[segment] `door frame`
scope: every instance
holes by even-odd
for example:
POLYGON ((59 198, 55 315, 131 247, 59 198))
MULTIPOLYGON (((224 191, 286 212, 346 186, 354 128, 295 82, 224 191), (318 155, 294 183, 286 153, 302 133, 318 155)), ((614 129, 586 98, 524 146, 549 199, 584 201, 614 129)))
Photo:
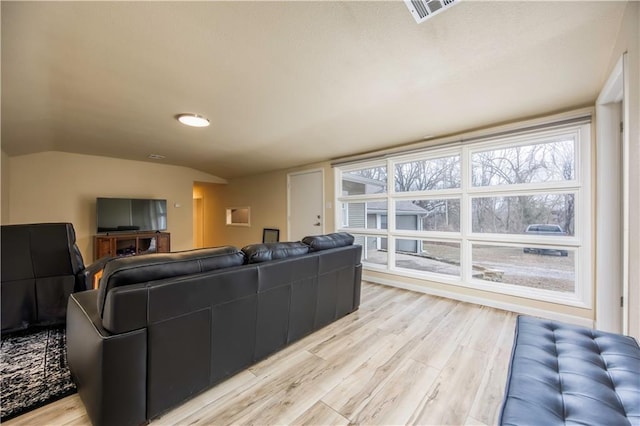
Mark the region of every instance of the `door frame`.
POLYGON ((325 174, 324 168, 314 168, 312 169, 303 170, 295 172, 291 172, 287 174, 287 237, 290 242, 292 238, 291 233, 291 180, 292 176, 314 173, 320 172, 321 182, 321 220, 321 234, 325 233, 326 216, 325 205, 325 174))
POLYGON ((628 334, 629 330, 629 148, 630 144, 628 128, 630 124, 629 99, 629 82, 627 54, 625 53, 618 61, 601 91, 596 102, 596 127, 597 131, 596 148, 596 263, 596 293, 595 320, 596 328, 606 331, 628 334), (608 145, 613 138, 621 144, 611 152, 608 145), (612 196, 620 198, 617 206, 611 203, 612 196), (611 186, 620 190, 615 196, 609 190, 611 186), (611 170, 621 170, 619 175, 611 176, 611 170), (611 281, 619 287, 612 292, 611 281), (622 296, 622 303, 618 300, 617 295, 622 296), (620 122, 624 123, 620 133, 620 122), (611 222, 616 224, 612 230, 611 222), (616 317, 621 314, 621 318, 616 317))

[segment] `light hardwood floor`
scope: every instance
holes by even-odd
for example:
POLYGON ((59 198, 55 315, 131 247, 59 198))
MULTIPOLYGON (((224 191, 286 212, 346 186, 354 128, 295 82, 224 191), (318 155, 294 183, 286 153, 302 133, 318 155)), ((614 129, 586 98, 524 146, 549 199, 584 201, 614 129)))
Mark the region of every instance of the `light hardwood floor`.
MULTIPOLYGON (((515 314, 495 309, 363 282, 361 307, 358 311, 326 327, 216 386, 151 422, 152 425, 186 424, 247 424, 342 425, 353 424, 488 425, 496 423, 504 389, 515 324, 515 314)), ((73 395, 7 422, 6 425, 77 425, 90 423, 78 395, 73 395)))

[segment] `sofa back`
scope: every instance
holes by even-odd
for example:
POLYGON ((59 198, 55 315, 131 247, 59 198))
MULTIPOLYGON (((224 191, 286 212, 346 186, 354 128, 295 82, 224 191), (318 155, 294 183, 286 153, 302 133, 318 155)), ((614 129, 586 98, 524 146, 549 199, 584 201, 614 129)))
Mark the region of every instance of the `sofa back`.
MULTIPOLYGON (((150 298, 156 287, 170 288, 174 295, 166 300, 173 302, 182 299, 184 294, 206 303, 220 303, 264 291, 274 286, 291 284, 292 280, 301 280, 303 276, 319 279, 328 270, 339 268, 353 269, 360 264, 361 246, 353 246, 353 237, 345 232, 304 238, 307 244, 300 242, 284 242, 247 245, 241 251, 232 246, 119 258, 108 262, 101 277, 97 303, 97 307, 105 329, 113 333, 120 333, 148 326, 150 298), (199 282, 198 286, 216 286, 213 291, 199 296, 187 289, 186 283, 199 282)), ((187 301, 158 309, 163 313, 175 312, 176 308, 188 312, 194 307, 187 301)), ((342 299, 345 305, 354 308, 353 298, 342 299)), ((334 313, 328 312, 319 317, 316 323, 326 316, 334 319, 334 313)), ((331 289, 336 285, 332 282, 325 285, 331 289)), ((345 281, 344 277, 332 277, 338 281, 345 281)), ((346 280, 353 283, 353 276, 346 280)))
POLYGON ((233 246, 224 246, 220 247, 169 253, 162 253, 146 256, 136 256, 119 258, 107 263, 100 281, 98 300, 98 312, 104 316, 105 299, 110 290, 119 287, 161 280, 242 265, 245 258, 243 253, 233 246))
POLYGON ((227 246, 168 253, 160 253, 147 256, 137 256, 117 258, 107 263, 105 267, 100 281, 98 301, 98 312, 104 318, 105 303, 108 293, 114 288, 157 281, 227 268, 244 264, 253 264, 300 256, 313 252, 353 245, 354 239, 352 235, 345 232, 305 237, 301 242, 281 242, 254 244, 245 246, 241 251, 232 246, 227 246))

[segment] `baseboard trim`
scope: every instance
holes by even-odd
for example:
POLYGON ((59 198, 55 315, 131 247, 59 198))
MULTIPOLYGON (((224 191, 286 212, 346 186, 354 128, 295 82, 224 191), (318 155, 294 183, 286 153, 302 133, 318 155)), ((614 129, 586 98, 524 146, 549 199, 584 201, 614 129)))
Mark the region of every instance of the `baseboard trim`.
POLYGON ((461 294, 433 288, 405 283, 398 281, 377 277, 370 276, 363 271, 362 280, 393 287, 446 298, 490 307, 527 315, 565 322, 594 329, 594 321, 589 319, 542 309, 534 308, 511 303, 502 302, 480 297, 461 294))

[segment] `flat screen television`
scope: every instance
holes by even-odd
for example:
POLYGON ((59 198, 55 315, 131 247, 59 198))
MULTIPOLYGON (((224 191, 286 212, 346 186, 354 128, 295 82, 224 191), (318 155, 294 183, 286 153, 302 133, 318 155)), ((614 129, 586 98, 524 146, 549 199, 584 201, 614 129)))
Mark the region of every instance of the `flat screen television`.
POLYGON ((162 199, 141 199, 119 198, 96 198, 97 233, 125 232, 158 231, 163 231, 167 229, 167 201, 162 199))

